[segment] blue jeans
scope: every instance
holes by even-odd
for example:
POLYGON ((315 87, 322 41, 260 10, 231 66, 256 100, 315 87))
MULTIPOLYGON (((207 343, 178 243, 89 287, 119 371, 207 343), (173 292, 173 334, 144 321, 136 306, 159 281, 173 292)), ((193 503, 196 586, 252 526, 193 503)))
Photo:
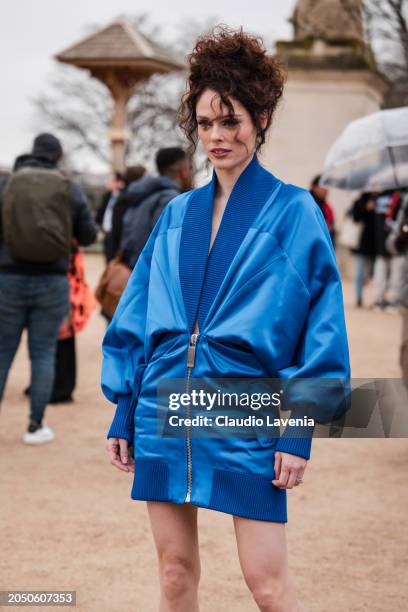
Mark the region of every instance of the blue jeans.
POLYGON ((362 301, 363 294, 363 290, 366 280, 371 277, 373 270, 374 263, 374 259, 368 256, 360 254, 355 254, 355 275, 354 282, 355 288, 356 298, 358 302, 362 301))
POLYGON ((62 275, 27 275, 0 273, 0 402, 3 395, 9 371, 20 342, 24 328, 28 329, 28 345, 31 364, 31 399, 30 419, 41 425, 46 406, 51 396, 53 385, 56 347, 60 325, 69 312, 69 282, 67 277, 62 275))

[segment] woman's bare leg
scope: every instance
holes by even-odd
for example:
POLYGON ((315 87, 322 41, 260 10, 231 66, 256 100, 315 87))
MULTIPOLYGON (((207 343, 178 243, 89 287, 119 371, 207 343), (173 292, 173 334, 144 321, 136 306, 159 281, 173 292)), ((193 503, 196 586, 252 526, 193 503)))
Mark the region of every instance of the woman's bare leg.
POLYGON ((200 565, 197 526, 197 507, 187 504, 180 505, 166 502, 147 502, 149 517, 158 557, 161 594, 159 612, 199 612, 198 599, 198 586, 200 575, 200 565))
POLYGON ((301 612, 302 608, 298 604, 292 580, 289 572, 285 532, 285 524, 272 522, 254 520, 234 516, 234 524, 239 558, 244 577, 258 607, 261 612, 301 612))

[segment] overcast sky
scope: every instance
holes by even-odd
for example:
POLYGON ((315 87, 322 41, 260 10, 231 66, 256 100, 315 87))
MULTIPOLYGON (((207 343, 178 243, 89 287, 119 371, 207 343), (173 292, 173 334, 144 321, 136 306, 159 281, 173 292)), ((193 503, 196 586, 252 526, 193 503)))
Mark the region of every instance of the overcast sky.
POLYGON ((253 3, 246 0, 207 0, 200 2, 188 0, 89 0, 2 0, 2 14, 0 22, 0 76, 1 82, 0 109, 0 165, 9 166, 17 155, 29 149, 35 129, 34 114, 31 101, 46 84, 53 70, 54 62, 51 56, 75 42, 85 34, 90 25, 104 25, 119 15, 148 12, 151 22, 165 25, 170 36, 182 19, 190 17, 200 20, 214 16, 221 22, 234 26, 242 25, 250 31, 268 33, 270 39, 291 38, 291 28, 287 21, 293 10, 296 0, 257 0, 253 3))

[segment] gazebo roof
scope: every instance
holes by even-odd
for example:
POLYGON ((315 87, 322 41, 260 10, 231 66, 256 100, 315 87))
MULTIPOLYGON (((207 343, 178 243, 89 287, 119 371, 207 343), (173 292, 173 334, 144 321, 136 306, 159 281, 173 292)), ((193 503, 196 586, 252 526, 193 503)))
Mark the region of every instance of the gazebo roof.
POLYGON ((140 33, 128 22, 123 19, 118 19, 107 26, 84 38, 77 43, 59 53, 55 56, 58 61, 89 69, 108 67, 118 67, 133 68, 150 72, 167 72, 185 68, 183 62, 173 56, 169 52, 140 33))

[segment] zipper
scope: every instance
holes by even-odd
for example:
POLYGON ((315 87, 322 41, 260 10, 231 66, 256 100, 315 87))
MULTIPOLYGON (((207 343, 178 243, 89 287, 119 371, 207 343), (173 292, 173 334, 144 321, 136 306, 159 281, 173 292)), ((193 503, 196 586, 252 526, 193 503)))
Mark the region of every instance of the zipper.
MULTIPOLYGON (((185 389, 186 394, 190 392, 190 383, 191 371, 195 365, 196 347, 199 334, 194 333, 190 335, 187 360, 187 375, 185 389)), ((186 424, 186 435, 187 457, 187 490, 185 498, 185 503, 189 503, 191 498, 192 478, 192 460, 191 441, 190 426, 186 424)), ((186 418, 190 418, 190 403, 186 408, 186 418)))

